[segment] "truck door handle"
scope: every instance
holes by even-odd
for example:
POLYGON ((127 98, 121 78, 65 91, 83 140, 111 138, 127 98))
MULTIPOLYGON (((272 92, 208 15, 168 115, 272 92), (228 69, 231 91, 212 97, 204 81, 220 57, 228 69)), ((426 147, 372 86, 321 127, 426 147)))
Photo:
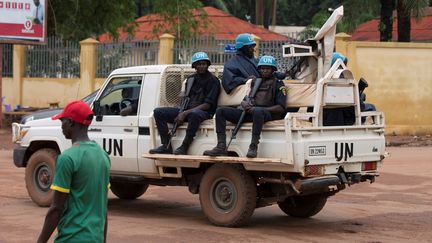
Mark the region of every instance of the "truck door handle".
POLYGON ((93 128, 88 130, 90 132, 100 132, 103 130, 101 129, 93 128))
POLYGON ((122 129, 126 132, 133 132, 133 129, 127 128, 122 129))

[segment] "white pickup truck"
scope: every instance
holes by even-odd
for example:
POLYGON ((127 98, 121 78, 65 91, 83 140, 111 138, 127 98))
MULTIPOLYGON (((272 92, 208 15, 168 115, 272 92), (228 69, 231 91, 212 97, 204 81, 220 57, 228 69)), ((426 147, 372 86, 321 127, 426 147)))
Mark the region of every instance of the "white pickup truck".
MULTIPOLYGON (((323 43, 319 37, 312 46, 287 45, 283 47, 284 56, 307 56, 309 63, 303 72, 309 72, 313 79, 285 80, 287 91, 287 107, 300 108, 298 112, 288 112, 284 119, 265 123, 257 158, 251 159, 245 157, 251 137, 251 124, 245 123, 232 143, 227 157, 211 157, 202 155, 204 151, 214 147, 217 142, 214 119, 207 120, 201 126, 189 150, 189 155, 166 155, 148 154, 148 150, 161 145, 153 117, 153 108, 161 106, 178 106, 183 80, 195 71, 189 65, 161 65, 121 68, 112 72, 98 93, 92 105, 96 115, 89 129, 89 136, 101 145, 111 157, 111 190, 118 197, 124 199, 134 199, 142 195, 150 185, 165 186, 188 186, 190 193, 199 194, 202 210, 212 223, 223 226, 239 226, 246 223, 256 208, 277 203, 283 212, 293 217, 309 217, 318 213, 325 205, 327 198, 353 184, 368 181, 373 182, 379 174, 377 170, 385 156, 384 117, 382 112, 361 112, 358 93, 358 83, 344 64, 339 60, 330 67, 323 43), (322 126, 323 109, 353 106, 356 116, 354 125, 344 126, 322 126), (138 102, 137 113, 122 117, 118 111, 131 102, 138 102), (313 112, 306 112, 305 107, 313 107, 313 112), (129 96, 124 98, 124 90, 128 90, 129 96)), ((41 206, 49 205, 53 197, 49 188, 53 177, 56 156, 72 144, 63 137, 60 122, 48 118, 28 122, 24 124, 13 124, 13 141, 19 145, 14 151, 14 162, 17 167, 26 167, 25 178, 29 195, 35 203, 41 206)), ((219 106, 238 105, 248 90, 248 84, 228 95, 222 92, 219 98, 219 106)), ((171 141, 174 147, 179 146, 185 134, 186 125, 181 125, 177 131, 177 136, 171 141)), ((209 70, 220 78, 223 66, 212 65, 209 70)), ((235 124, 228 124, 228 136, 235 124)))

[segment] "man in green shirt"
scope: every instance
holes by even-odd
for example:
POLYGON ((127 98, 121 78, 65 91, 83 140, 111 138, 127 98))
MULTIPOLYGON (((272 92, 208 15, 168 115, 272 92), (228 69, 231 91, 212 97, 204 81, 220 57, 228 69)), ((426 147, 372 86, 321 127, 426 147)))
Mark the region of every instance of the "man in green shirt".
POLYGON ((107 222, 106 211, 107 213, 107 196, 109 185, 110 160, 106 152, 95 142, 90 140, 88 136, 88 126, 92 123, 93 113, 89 106, 85 102, 79 101, 73 101, 67 105, 61 113, 53 117, 53 120, 60 119, 62 123, 62 131, 65 137, 72 140, 72 147, 66 150, 58 156, 56 164, 56 170, 53 182, 51 188, 54 192, 54 198, 46 217, 42 231, 37 242, 47 242, 56 227, 58 232, 54 242, 103 242, 106 240, 107 222))

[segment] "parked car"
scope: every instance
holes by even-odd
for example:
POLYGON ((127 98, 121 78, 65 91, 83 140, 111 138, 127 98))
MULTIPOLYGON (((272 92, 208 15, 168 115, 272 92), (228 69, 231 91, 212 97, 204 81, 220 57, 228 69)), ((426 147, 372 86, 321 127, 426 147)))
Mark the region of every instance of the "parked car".
MULTIPOLYGON (((30 121, 35 120, 43 119, 46 118, 51 117, 61 112, 63 108, 55 108, 53 109, 45 109, 34 112, 28 115, 22 117, 20 122, 21 124, 25 124, 30 121)), ((95 97, 99 90, 100 89, 98 89, 82 99, 85 102, 90 105, 93 101, 95 97)))

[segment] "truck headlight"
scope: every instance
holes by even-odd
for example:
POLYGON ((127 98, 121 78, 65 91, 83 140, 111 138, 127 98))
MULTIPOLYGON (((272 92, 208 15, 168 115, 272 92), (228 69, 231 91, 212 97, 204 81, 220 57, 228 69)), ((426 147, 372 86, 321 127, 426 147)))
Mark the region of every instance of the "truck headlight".
POLYGON ((29 127, 28 126, 24 126, 18 123, 12 123, 12 142, 16 143, 20 143, 22 139, 28 132, 29 127))

